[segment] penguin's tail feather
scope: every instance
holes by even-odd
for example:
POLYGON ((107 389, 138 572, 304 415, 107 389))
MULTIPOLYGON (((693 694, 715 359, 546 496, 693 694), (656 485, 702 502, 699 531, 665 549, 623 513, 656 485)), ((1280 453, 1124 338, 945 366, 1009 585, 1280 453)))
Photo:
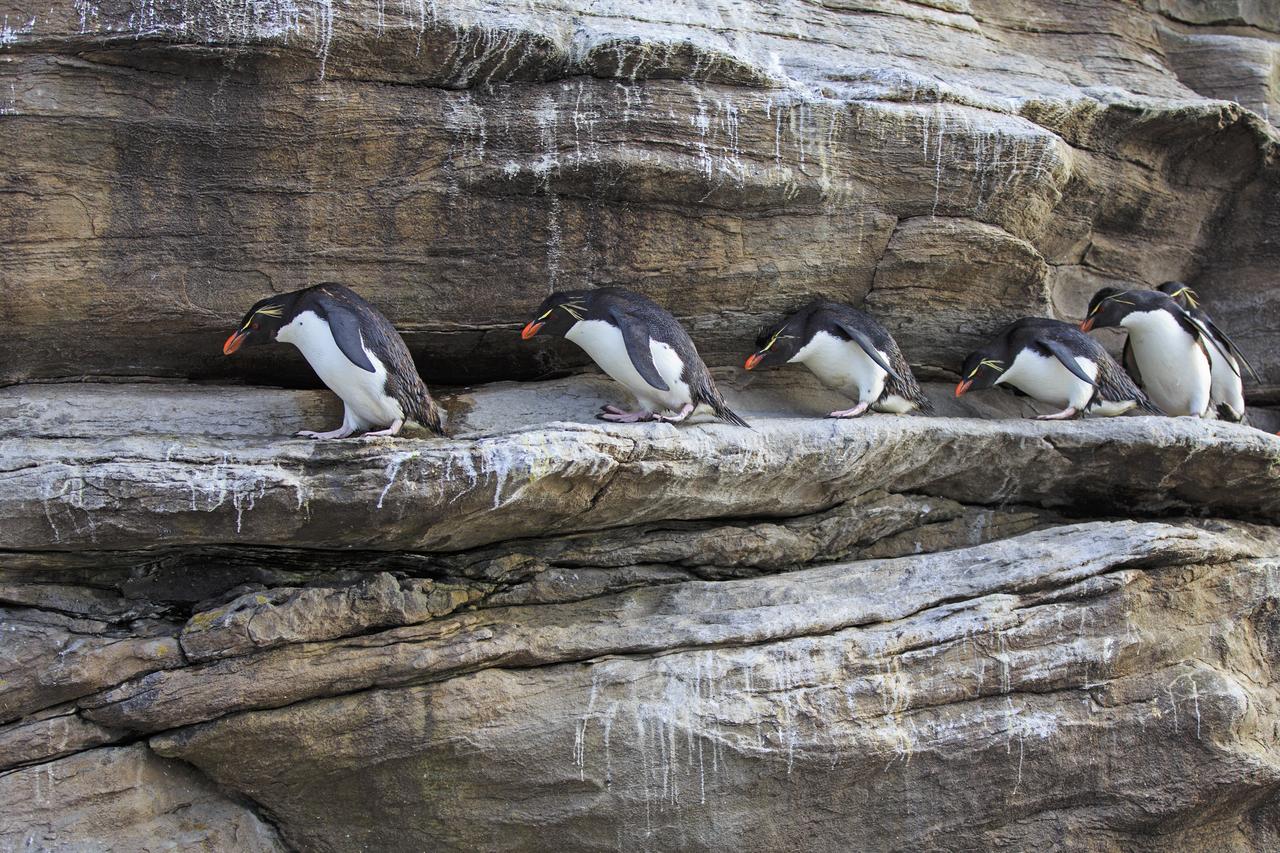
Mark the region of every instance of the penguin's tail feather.
POLYGON ((729 423, 751 429, 751 425, 744 419, 728 407, 723 397, 716 386, 709 372, 704 366, 699 365, 700 369, 695 371, 688 381, 692 391, 692 401, 695 407, 703 403, 711 408, 717 417, 729 423))
POLYGON ((420 383, 409 395, 408 404, 406 414, 410 420, 414 421, 436 434, 446 438, 448 434, 444 427, 445 412, 433 399, 425 386, 420 383))
POLYGON ((717 404, 713 404, 713 410, 718 417, 727 422, 735 425, 748 428, 752 428, 748 422, 728 407, 723 401, 719 401, 717 404))
POLYGON ((1159 416, 1165 416, 1166 412, 1152 402, 1145 394, 1140 392, 1139 396, 1136 399, 1137 408, 1146 413, 1159 416))
POLYGON ((932 416, 936 414, 936 410, 931 400, 921 391, 918 398, 914 401, 917 405, 917 410, 923 415, 932 416))

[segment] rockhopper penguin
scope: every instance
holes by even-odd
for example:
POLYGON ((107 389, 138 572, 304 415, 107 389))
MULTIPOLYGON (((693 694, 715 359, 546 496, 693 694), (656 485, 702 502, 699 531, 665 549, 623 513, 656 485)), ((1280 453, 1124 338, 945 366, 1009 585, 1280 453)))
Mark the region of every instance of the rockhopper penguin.
POLYGON ((1210 339, 1216 346, 1207 347, 1211 365, 1210 408, 1221 419, 1236 422, 1243 421, 1245 413, 1242 376, 1240 366, 1244 366, 1257 381, 1260 377, 1236 345, 1199 306, 1198 296, 1194 290, 1182 282, 1170 281, 1160 285, 1158 289, 1169 296, 1195 321, 1207 331, 1210 339))
POLYGON ((898 346, 887 330, 867 314, 844 304, 818 299, 762 332, 756 341, 757 351, 746 359, 746 370, 798 362, 807 366, 824 385, 860 402, 854 407, 831 412, 828 416, 834 418, 851 418, 860 416, 869 408, 879 412, 901 414, 916 409, 931 414, 932 406, 921 390, 898 346))
POLYGON ((1208 417, 1211 389, 1211 370, 1209 350, 1217 346, 1209 338, 1209 333, 1165 293, 1153 290, 1123 290, 1109 287, 1099 290, 1090 301, 1087 315, 1080 327, 1082 331, 1105 327, 1122 327, 1128 331, 1133 357, 1145 388, 1152 401, 1170 415, 1208 417))
POLYGON ((223 353, 228 356, 244 345, 256 345, 276 341, 295 344, 326 386, 344 401, 343 425, 329 432, 302 431, 297 434, 319 439, 343 438, 374 427, 387 427, 366 435, 397 435, 406 421, 413 421, 443 436, 442 414, 420 377, 403 340, 385 316, 350 289, 340 284, 328 283, 260 300, 247 312, 239 329, 224 342, 223 353))
POLYGON ((988 388, 998 384, 1007 384, 1042 402, 1063 408, 1059 412, 1037 417, 1043 420, 1068 419, 1088 413, 1109 416, 1119 415, 1135 407, 1150 414, 1162 414, 1099 343, 1069 323, 1045 318, 1022 318, 1004 328, 983 347, 966 357, 955 393, 958 398, 971 390, 988 388))
POLYGON ((656 420, 681 422, 703 406, 725 421, 747 427, 747 423, 727 406, 686 331, 672 315, 647 298, 622 288, 606 287, 596 289, 555 293, 542 302, 534 318, 522 330, 525 341, 541 333, 563 337, 581 347, 608 375, 626 387, 637 399, 641 409, 631 412, 606 404, 597 418, 622 423, 656 420))

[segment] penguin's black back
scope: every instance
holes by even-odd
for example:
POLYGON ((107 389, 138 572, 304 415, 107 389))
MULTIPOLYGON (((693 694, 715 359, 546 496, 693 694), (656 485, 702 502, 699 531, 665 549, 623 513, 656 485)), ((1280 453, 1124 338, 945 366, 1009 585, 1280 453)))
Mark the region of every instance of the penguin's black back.
POLYGON ((920 411, 925 414, 933 414, 933 405, 924 394, 910 367, 895 340, 886 328, 867 313, 844 304, 826 300, 816 300, 804 309, 810 311, 804 334, 805 345, 820 331, 841 339, 849 339, 837 322, 846 324, 865 334, 875 347, 887 355, 889 364, 899 376, 887 376, 882 396, 893 394, 916 403, 920 411))
POLYGON ((432 398, 415 365, 402 337, 387 318, 377 308, 346 286, 336 283, 323 283, 307 289, 301 293, 288 320, 308 309, 327 319, 331 307, 343 308, 357 316, 363 344, 378 357, 388 371, 384 391, 399 403, 408 418, 438 434, 444 435, 442 412, 432 398))
POLYGON ((645 328, 652 339, 670 346, 679 357, 683 365, 681 380, 689 386, 693 404, 706 404, 722 419, 741 426, 750 425, 727 406, 690 336, 672 314, 645 296, 620 287, 603 287, 585 292, 590 302, 584 319, 614 323, 611 314, 615 311, 625 315, 645 328))

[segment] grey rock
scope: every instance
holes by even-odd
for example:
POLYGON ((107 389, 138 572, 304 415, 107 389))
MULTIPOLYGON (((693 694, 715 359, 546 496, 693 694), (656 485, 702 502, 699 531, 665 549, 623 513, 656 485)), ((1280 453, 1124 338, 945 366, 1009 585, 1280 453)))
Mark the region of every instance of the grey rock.
POLYGON ((1274 488, 1277 440, 1250 427, 1167 418, 1127 418, 1069 423, 883 416, 852 421, 758 417, 752 430, 724 425, 605 427, 590 419, 601 399, 581 392, 558 396, 566 417, 580 417, 525 431, 462 437, 454 440, 408 439, 319 444, 306 440, 121 437, 94 441, 37 439, 6 442, 0 449, 0 470, 7 472, 0 508, 9 521, 0 533, 0 546, 13 551, 128 548, 140 541, 179 546, 237 545, 453 552, 522 536, 561 534, 662 520, 693 520, 723 516, 795 516, 819 511, 872 491, 914 492, 972 504, 1023 504, 1052 508, 1087 503, 1092 514, 1193 510, 1263 520, 1280 515, 1280 497, 1274 488), (1127 472, 1118 486, 1114 472, 1127 472))
POLYGON ((492 609, 343 641, 289 646, 251 656, 147 675, 80 702, 90 720, 111 727, 148 731, 172 728, 234 711, 283 705, 327 694, 424 681, 486 666, 537 666, 614 654, 649 654, 680 647, 761 644, 808 633, 825 633, 856 625, 900 619, 916 611, 950 600, 1073 582, 1119 566, 1230 559, 1241 555, 1245 547, 1206 533, 1121 524, 1061 527, 959 552, 822 567, 755 580, 683 584, 575 603, 511 611, 492 609), (1088 558, 1065 547, 1067 541, 1088 541, 1088 558))
POLYGON ((467 650, 507 646, 506 630, 522 635, 509 654, 474 674, 228 716, 152 738, 156 751, 194 763, 220 782, 254 797, 278 815, 289 843, 308 849, 539 849, 553 842, 568 849, 778 849, 803 826, 814 849, 900 849, 903 843, 950 850, 1027 846, 1044 840, 1043 815, 1051 814, 1069 838, 1102 838, 1100 844, 1177 850, 1206 810, 1245 813, 1280 781, 1280 765, 1264 742, 1276 719, 1269 686, 1249 675, 1259 662, 1240 625, 1272 632, 1267 575, 1276 562, 1248 557, 1261 543, 1236 533, 1118 522, 1065 527, 941 556, 835 566, 766 578, 625 593, 614 602, 540 608, 495 633, 460 638, 467 650), (543 634, 559 619, 537 620, 546 611, 574 612, 572 636, 543 634), (1204 619, 1187 617, 1188 601, 1209 607, 1204 619))

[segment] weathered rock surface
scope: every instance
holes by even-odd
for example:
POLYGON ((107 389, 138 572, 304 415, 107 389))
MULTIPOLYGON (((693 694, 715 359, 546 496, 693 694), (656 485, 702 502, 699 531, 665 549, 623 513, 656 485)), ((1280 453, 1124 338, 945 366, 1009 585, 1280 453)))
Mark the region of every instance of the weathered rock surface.
MULTIPOLYGON (((1260 605, 1274 594, 1276 560, 1250 558, 1240 538, 1157 525, 1069 526, 944 556, 834 566, 771 578, 631 594, 564 617, 583 647, 562 634, 541 648, 553 620, 524 623, 504 665, 434 684, 372 691, 268 711, 241 713, 152 739, 158 752, 193 762, 223 784, 246 791, 282 819, 286 840, 302 849, 405 849, 670 848, 772 850, 790 845, 803 825, 809 847, 828 849, 1038 847, 1049 821, 1064 838, 1093 838, 1093 844, 1178 849, 1189 813, 1242 812, 1280 783, 1273 733, 1277 710, 1267 655, 1275 615, 1260 605)), ((427 648, 501 649, 509 642, 499 633, 427 641, 427 648)), ((1224 847, 1275 837, 1236 826, 1224 847)))
POLYGON ((59 7, 0 0, 0 316, 0 384, 0 407, 0 849, 329 851, 690 849, 947 850, 1247 851, 1280 848, 1280 488, 1280 301, 1279 11, 1271 0, 741 2, 262 0, 82 0, 59 7), (967 349, 1022 313, 1078 318, 1097 286, 1189 281, 1263 374, 1247 387, 1254 427, 1143 417, 1046 424, 1023 419, 1044 409, 996 389, 955 401, 948 383, 967 349), (341 411, 290 347, 219 356, 219 342, 255 298, 334 278, 385 308, 449 409, 453 435, 317 444, 287 436, 335 423, 341 411), (584 371, 584 355, 560 341, 519 341, 518 325, 550 289, 605 284, 632 286, 668 305, 688 326, 731 403, 755 425, 603 426, 592 415, 621 391, 594 375, 515 383, 584 371), (895 332, 941 416, 824 421, 843 402, 798 368, 749 375, 739 368, 759 325, 817 293, 867 306, 895 332))
POLYGON ((549 288, 620 283, 650 293, 686 321, 711 364, 739 364, 759 324, 816 293, 874 306, 918 365, 949 376, 971 341, 1022 310, 1079 315, 1084 291, 1117 281, 1193 283, 1264 371, 1254 399, 1275 402, 1279 313, 1271 282, 1276 216, 1277 14, 1273 4, 877 0, 869 3, 797 3, 784 9, 720 0, 689 4, 545 0, 526 6, 476 0, 390 5, 381 0, 163 3, 105 0, 49 9, 30 0, 8 0, 0 52, 0 141, 7 152, 0 290, 9 327, 0 347, 0 381, 77 376, 242 377, 301 384, 315 381, 296 354, 250 352, 224 360, 217 346, 245 307, 263 294, 339 278, 387 310, 436 384, 535 377, 584 364, 572 346, 518 340, 518 325, 549 288))
MULTIPOLYGON (((1272 671, 1280 584, 1279 440, 1251 428, 1181 419, 1135 417, 1070 423, 876 416, 848 423, 794 415, 832 401, 785 371, 727 387, 754 430, 719 425, 604 427, 589 417, 615 390, 596 378, 475 389, 449 398, 456 436, 319 444, 271 435, 335 413, 317 393, 214 388, 184 398, 163 432, 138 430, 169 391, 157 386, 9 389, 0 400, 11 414, 1 446, 0 586, 8 632, 0 798, 25 803, 0 829, 2 842, 71 850, 112 821, 111 843, 128 846, 143 835, 213 849, 380 850, 457 849, 777 849, 803 830, 819 850, 1023 847, 1088 836, 1101 848, 1180 850, 1207 836, 1237 850, 1268 845, 1280 782, 1280 700, 1272 671), (95 440, 84 421, 95 403, 113 409, 95 440), (124 774, 163 795, 150 801, 117 788, 124 774)), ((1009 413, 1023 404, 995 391, 965 404, 1009 413)))
MULTIPOLYGON (((974 504, 1035 504, 1046 507, 1088 506, 1093 514, 1194 511, 1273 521, 1280 512, 1275 438, 1248 427, 1171 418, 1127 418, 1068 423, 884 416, 854 421, 757 417, 754 429, 707 423, 691 430, 660 423, 618 428, 587 421, 600 404, 583 383, 569 383, 570 395, 558 394, 564 417, 580 416, 584 422, 560 421, 523 433, 472 434, 461 420, 458 438, 319 443, 304 439, 131 436, 93 440, 28 438, 0 449, 5 488, 0 494, 0 510, 7 519, 2 547, 21 551, 127 550, 142 541, 174 547, 224 544, 340 549, 457 551, 518 537, 541 536, 667 520, 808 515, 870 491, 913 492, 974 504)), ((755 417, 748 399, 741 410, 755 417)))
POLYGON ((7 850, 87 851, 187 851, 269 853, 287 850, 271 826, 250 810, 225 796, 193 769, 178 762, 159 759, 143 745, 91 750, 62 759, 0 775, 0 841, 7 850))

